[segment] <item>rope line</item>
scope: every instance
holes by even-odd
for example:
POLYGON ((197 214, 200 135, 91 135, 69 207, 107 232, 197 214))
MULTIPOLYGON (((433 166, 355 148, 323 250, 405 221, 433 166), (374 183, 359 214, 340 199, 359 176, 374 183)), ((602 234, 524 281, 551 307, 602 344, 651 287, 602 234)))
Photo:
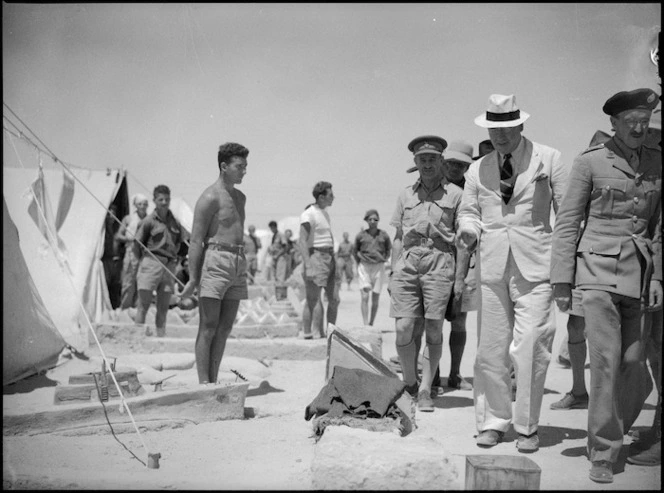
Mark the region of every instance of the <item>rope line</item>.
MULTIPOLYGON (((64 167, 67 171, 113 219, 114 221, 122 227, 122 221, 103 204, 89 189, 71 170, 69 166, 58 158, 39 138, 11 109, 4 101, 3 104, 30 132, 44 147, 46 151, 35 144, 30 139, 26 137, 20 129, 4 115, 2 116, 15 127, 19 135, 14 137, 26 140, 39 151, 49 155, 54 162, 64 167)), ((168 269, 159 260, 142 242, 135 238, 134 234, 130 233, 133 239, 143 250, 146 253, 159 263, 160 267, 165 270, 168 275, 183 288, 186 286, 168 269)), ((10 131, 3 126, 7 132, 13 135, 10 131)), ((14 146, 15 151, 19 160, 18 152, 14 146)), ((25 167, 21 161, 21 167, 25 167)))
MULTIPOLYGON (((121 408, 123 405, 129 416, 143 446, 147 454, 149 454, 148 449, 142 437, 116 378, 109 361, 101 346, 101 344, 95 332, 80 295, 77 290, 73 280, 73 272, 66 257, 62 256, 63 263, 66 268, 65 271, 66 276, 81 308, 81 311, 87 323, 88 328, 92 334, 98 347, 104 362, 119 393, 121 401, 121 408)), ((45 212, 36 197, 33 188, 29 188, 47 232, 49 241, 47 241, 57 259, 60 257, 54 246, 57 242, 55 233, 51 230, 50 226, 46 220, 45 212)), ((13 145, 15 152, 17 152, 17 157, 23 169, 26 169, 19 155, 15 145, 13 145)))

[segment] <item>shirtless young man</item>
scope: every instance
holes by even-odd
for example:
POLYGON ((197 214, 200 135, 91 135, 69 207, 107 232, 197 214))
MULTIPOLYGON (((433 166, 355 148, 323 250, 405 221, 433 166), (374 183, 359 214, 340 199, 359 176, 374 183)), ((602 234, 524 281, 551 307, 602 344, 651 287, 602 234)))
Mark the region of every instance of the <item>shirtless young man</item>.
POLYGON ((234 186, 240 184, 246 172, 248 149, 238 143, 225 143, 219 147, 218 158, 219 178, 201 194, 195 206, 189 257, 190 279, 182 293, 183 298, 190 296, 198 288, 199 298, 199 328, 195 346, 195 356, 200 384, 216 383, 218 372, 227 341, 241 300, 248 298, 246 263, 243 244, 246 196, 234 186))

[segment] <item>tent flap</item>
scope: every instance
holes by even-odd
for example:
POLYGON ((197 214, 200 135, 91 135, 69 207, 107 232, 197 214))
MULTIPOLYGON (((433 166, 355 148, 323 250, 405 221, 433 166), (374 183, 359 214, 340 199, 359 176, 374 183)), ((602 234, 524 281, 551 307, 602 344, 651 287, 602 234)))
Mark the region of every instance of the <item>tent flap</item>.
POLYGON ((6 202, 3 197, 3 386, 54 366, 60 353, 65 346, 64 340, 55 326, 33 281, 20 248, 18 231, 8 211, 6 202))

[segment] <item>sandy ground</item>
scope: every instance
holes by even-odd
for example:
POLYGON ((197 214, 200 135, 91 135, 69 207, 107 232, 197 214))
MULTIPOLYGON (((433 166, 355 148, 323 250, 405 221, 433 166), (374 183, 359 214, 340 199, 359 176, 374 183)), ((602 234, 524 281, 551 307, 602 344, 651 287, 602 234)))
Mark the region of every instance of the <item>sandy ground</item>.
MULTIPOLYGON (((311 423, 304 420, 304 410, 324 385, 325 361, 296 361, 274 360, 262 377, 268 380, 273 391, 248 395, 245 404, 246 419, 185 425, 170 429, 143 431, 141 437, 148 449, 161 454, 160 469, 147 469, 135 456, 146 463, 145 449, 137 433, 87 435, 47 434, 3 437, 3 489, 286 489, 303 490, 312 489, 311 466, 316 445, 312 436, 311 423)), ((541 449, 528 456, 542 468, 540 489, 643 490, 660 489, 662 468, 616 464, 614 484, 600 485, 588 480, 589 463, 586 456, 586 410, 550 411, 549 406, 571 388, 571 371, 554 362, 558 347, 565 330, 566 316, 556 313, 558 329, 554 343, 554 359, 549 368, 540 424, 541 449)), ((505 442, 487 451, 476 446, 472 391, 449 391, 435 400, 435 413, 417 413, 418 428, 412 435, 435 436, 444 443, 459 472, 454 488, 463 490, 466 454, 494 454, 517 455, 514 432, 507 433, 505 442)), ((64 365, 40 379, 51 384, 28 392, 4 395, 4 405, 29 407, 39 400, 52 399, 54 382, 67 372, 77 373, 64 365)), ((344 283, 337 325, 341 328, 361 325, 360 300, 357 284, 353 283, 350 291, 344 283)), ((384 291, 375 326, 383 330, 383 358, 395 356, 393 320, 388 317, 389 299, 384 291)), ((468 318, 468 338, 462 368, 463 376, 471 377, 476 344, 476 319, 474 311, 468 318)), ((635 429, 645 429, 652 425, 656 396, 653 391, 635 425, 635 429)), ((137 350, 135 346, 119 341, 103 345, 105 353, 118 355, 137 350)), ((441 367, 443 377, 449 373, 449 349, 445 347, 441 367)), ((623 460, 631 437, 626 437, 622 456, 623 460)), ((444 328, 446 345, 450 326, 446 323, 444 328)), ((195 378, 191 372, 184 380, 195 378)))

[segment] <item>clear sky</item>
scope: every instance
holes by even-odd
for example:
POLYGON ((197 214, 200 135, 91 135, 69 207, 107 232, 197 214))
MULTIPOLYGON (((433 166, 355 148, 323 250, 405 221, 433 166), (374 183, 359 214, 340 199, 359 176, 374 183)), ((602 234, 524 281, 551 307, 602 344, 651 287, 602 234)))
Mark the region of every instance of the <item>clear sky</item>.
MULTIPOLYGON (((413 164, 406 144, 417 135, 436 134, 448 140, 464 139, 475 146, 489 135, 472 121, 485 110, 490 93, 515 94, 520 108, 531 114, 523 133, 530 139, 559 149, 567 161, 586 148, 595 130, 611 131, 608 118, 600 109, 607 98, 620 90, 648 87, 661 91, 649 48, 656 46, 661 14, 660 3, 600 4, 392 4, 84 4, 34 5, 2 3, 3 99, 59 158, 76 165, 94 168, 123 167, 129 172, 129 193, 146 192, 163 182, 193 207, 202 190, 218 177, 216 155, 219 144, 232 140, 250 148, 248 173, 239 188, 247 195, 247 224, 266 229, 269 220, 299 214, 312 199, 311 190, 317 180, 332 181, 336 199, 330 210, 335 237, 348 230, 352 236, 365 224, 362 219, 367 208, 376 208, 381 214, 380 227, 394 233, 388 225, 399 191, 417 177, 404 171, 413 164)), ((5 134, 3 150, 5 165, 16 165, 16 155, 5 134)))

